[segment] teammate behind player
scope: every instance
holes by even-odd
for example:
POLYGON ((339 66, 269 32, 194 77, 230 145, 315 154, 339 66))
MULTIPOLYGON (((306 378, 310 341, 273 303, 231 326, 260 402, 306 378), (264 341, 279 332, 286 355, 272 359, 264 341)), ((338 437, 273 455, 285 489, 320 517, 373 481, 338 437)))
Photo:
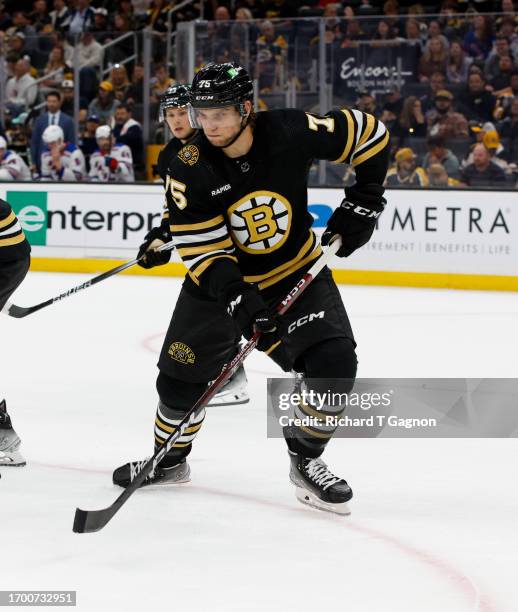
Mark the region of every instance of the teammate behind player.
POLYGON ((102 182, 116 182, 121 183, 134 182, 134 174, 132 153, 129 147, 124 144, 116 143, 111 128, 107 125, 103 125, 96 128, 95 137, 97 142, 98 148, 90 157, 90 171, 88 176, 91 181, 102 182))
POLYGON ((21 157, 15 152, 7 148, 7 142, 4 137, 0 136, 0 181, 31 181, 31 174, 27 165, 21 157))
MULTIPOLYGON (((9 298, 26 276, 30 263, 30 246, 26 239, 18 219, 7 202, 0 198, 0 311, 9 298)), ((6 400, 0 400, 0 467, 9 466, 25 466, 25 461, 18 449, 21 443, 20 438, 12 427, 12 423, 6 407, 6 400)))
POLYGON ((82 152, 74 143, 64 143, 64 133, 61 127, 57 125, 50 125, 44 131, 42 137, 46 146, 41 156, 41 180, 58 181, 80 181, 84 179, 86 174, 86 169, 84 156, 82 152))
MULTIPOLYGON (((236 64, 209 64, 195 75, 191 93, 191 124, 204 132, 191 143, 187 157, 183 148, 169 165, 167 197, 173 238, 188 272, 160 355, 157 388, 160 402, 156 418, 155 441, 161 444, 230 358, 237 333, 249 338, 255 329, 261 332, 258 347, 287 372, 292 368, 304 374, 304 384, 311 392, 328 390, 313 379, 342 379, 339 392, 351 390, 357 369, 354 338, 339 291, 326 267, 279 321, 273 309, 322 252, 311 227, 313 220, 307 209, 307 174, 313 158, 353 164, 356 174, 356 185, 346 189, 345 198, 330 218, 323 243, 336 233, 343 237, 338 256, 347 257, 370 239, 385 203, 382 185, 387 171, 389 135, 384 125, 369 114, 349 109, 335 110, 321 118, 294 108, 253 114, 253 83, 244 69, 236 64)), ((334 475, 320 457, 336 428, 317 417, 323 413, 303 402, 294 413, 299 419, 314 417, 315 425, 286 427, 284 431, 291 461, 290 478, 301 502, 344 515, 353 493, 344 479, 334 475)), ((184 482, 190 478, 186 458, 206 413, 202 408, 154 472, 146 479, 145 484, 184 482)), ((114 482, 125 487, 140 469, 141 462, 131 462, 114 471, 114 482)), ((325 416, 341 416, 344 406, 323 406, 325 416)))

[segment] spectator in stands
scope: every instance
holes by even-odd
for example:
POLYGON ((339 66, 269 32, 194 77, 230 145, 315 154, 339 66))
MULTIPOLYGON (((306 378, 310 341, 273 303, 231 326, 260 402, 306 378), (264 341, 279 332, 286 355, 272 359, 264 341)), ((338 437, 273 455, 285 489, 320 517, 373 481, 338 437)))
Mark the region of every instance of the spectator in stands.
POLYGON ((388 170, 386 182, 386 186, 390 187, 397 186, 415 186, 420 187, 428 185, 428 179, 424 169, 417 166, 415 153, 409 148, 402 148, 397 151, 395 157, 396 165, 388 170))
POLYGON ((84 33, 88 30, 94 27, 95 17, 94 11, 90 6, 90 0, 74 0, 74 7, 70 10, 69 33, 72 34, 77 34, 84 33))
POLYGON ((501 24, 499 31, 499 34, 505 37, 509 40, 511 52, 515 60, 518 61, 518 34, 515 30, 516 25, 512 18, 507 17, 502 19, 501 24))
POLYGON ((90 31, 94 33, 95 39, 103 46, 110 38, 110 27, 108 19, 108 11, 105 7, 94 8, 94 24, 91 28, 90 31))
POLYGON ((67 32, 69 27, 70 19, 70 13, 65 1, 66 0, 53 0, 53 11, 51 11, 49 15, 51 24, 53 29, 60 32, 67 32))
POLYGON ((395 44, 399 44, 400 39, 397 38, 397 33, 394 27, 390 24, 388 20, 383 19, 378 21, 375 33, 371 41, 371 46, 377 47, 382 46, 394 46, 395 44))
POLYGON ((81 150, 71 143, 65 143, 63 131, 58 125, 50 125, 45 130, 43 134, 43 140, 46 146, 41 155, 41 180, 62 181, 80 181, 84 179, 85 175, 85 161, 81 150))
POLYGON ((114 182, 125 183, 134 181, 133 162, 130 148, 123 144, 116 144, 112 133, 110 127, 106 125, 102 125, 97 128, 96 133, 96 137, 98 148, 91 156, 90 161, 90 169, 89 176, 90 180, 97 182, 114 182))
POLYGON ((462 172, 462 182, 471 187, 493 186, 494 187, 500 186, 501 187, 505 186, 506 180, 505 173, 501 168, 491 161, 490 153, 484 145, 480 143, 474 146, 473 151, 473 163, 469 164, 462 172))
POLYGON ((98 115, 101 124, 108 124, 111 120, 114 114, 115 110, 120 104, 118 100, 115 100, 113 92, 113 85, 108 81, 102 81, 99 86, 98 91, 98 96, 92 100, 88 107, 88 115, 98 115))
POLYGON ((62 97, 62 103, 61 110, 65 113, 70 116, 74 116, 74 82, 69 79, 64 79, 60 85, 60 89, 62 97))
POLYGON ((447 55, 449 49, 450 43, 447 37, 443 34, 441 25, 438 20, 433 20, 429 22, 427 35, 428 39, 425 46, 425 51, 428 51, 430 47, 433 38, 439 37, 442 43, 447 55))
POLYGON ((143 104, 143 94, 144 66, 140 61, 134 64, 131 82, 126 94, 126 98, 124 101, 131 105, 139 104, 143 104))
POLYGON ((25 161, 15 152, 9 149, 6 140, 3 136, 0 136, 0 181, 31 181, 31 173, 25 161))
POLYGON ((146 25, 155 31, 160 32, 167 32, 168 16, 168 12, 171 7, 165 0, 152 0, 150 7, 147 11, 146 16, 146 25))
POLYGON ((12 53, 17 55, 19 59, 23 57, 29 60, 31 67, 30 71, 32 76, 37 76, 37 71, 32 67, 34 52, 27 49, 26 44, 26 38, 23 32, 14 32, 9 38, 8 49, 8 53, 12 53))
MULTIPOLYGON (((95 40, 93 33, 89 31, 85 31, 81 34, 80 41, 77 45, 78 60, 79 66, 82 69, 88 67, 97 71, 101 69, 104 53, 103 46, 95 40)), ((86 0, 78 0, 83 2, 86 0)))
POLYGON ((411 45, 416 45, 419 49, 422 53, 424 46, 424 41, 422 33, 420 24, 418 20, 413 18, 407 18, 405 25, 405 40, 406 44, 411 45))
POLYGON ((22 58, 17 61, 15 65, 15 74, 7 82, 5 92, 6 106, 11 112, 13 116, 17 116, 18 114, 31 108, 35 103, 38 93, 38 87, 34 78, 29 74, 30 70, 30 62, 26 59, 22 58))
POLYGON ((126 145, 131 149, 133 162, 135 169, 139 172, 143 170, 144 164, 144 144, 142 128, 140 124, 136 120, 132 118, 132 112, 131 107, 127 104, 121 104, 115 111, 113 131, 113 135, 117 143, 126 145))
POLYGON ((460 169, 460 162, 450 149, 447 149, 445 145, 445 139, 441 136, 429 136, 427 140, 428 152, 424 157, 422 166, 427 172, 430 165, 438 163, 444 167, 448 175, 456 178, 459 177, 460 169))
POLYGON ((451 44, 448 59, 446 73, 447 78, 450 83, 466 83, 468 76, 468 72, 473 60, 467 56, 459 40, 454 40, 451 44))
POLYGON ((512 170, 508 162, 503 158, 504 148, 501 143, 499 135, 496 130, 490 130, 485 133, 483 137, 482 142, 490 154, 491 161, 502 169, 507 177, 511 177, 512 170))
POLYGON ((499 61, 501 57, 509 56, 511 52, 509 41, 506 37, 499 34, 495 40, 493 48, 485 63, 484 70, 486 76, 489 81, 498 75, 499 70, 499 61))
POLYGON ((217 21, 227 21, 231 19, 231 15, 230 12, 226 6, 222 5, 220 5, 215 9, 214 14, 214 20, 217 21))
POLYGON ((420 81, 426 83, 434 72, 440 72, 446 75, 448 53, 440 36, 434 36, 429 42, 428 49, 421 58, 419 62, 418 72, 420 81))
POLYGON ((99 126, 99 118, 95 115, 88 115, 83 130, 80 137, 80 141, 79 145, 85 158, 87 172, 90 172, 90 157, 97 148, 97 142, 95 136, 96 130, 99 126))
POLYGON ((492 120, 496 101, 495 96, 490 92, 486 90, 486 82, 484 76, 476 72, 472 71, 468 78, 467 88, 459 95, 459 101, 463 114, 471 119, 483 122, 492 120))
POLYGON ((510 86, 511 75, 513 74, 514 68, 513 61, 510 55, 505 55, 499 58, 498 66, 498 70, 496 74, 490 82, 490 84, 493 89, 496 96, 500 95, 502 91, 510 86))
POLYGON ((491 17, 480 14, 474 15, 472 27, 464 37, 464 47, 468 55, 475 59, 480 59, 484 60, 489 54, 492 47, 494 37, 493 33, 491 17))
POLYGON ((41 158, 41 154, 45 144, 42 137, 46 128, 51 125, 57 125, 62 128, 65 142, 75 143, 75 137, 74 122, 72 117, 61 111, 62 97, 59 91, 52 91, 47 94, 46 99, 47 111, 39 116, 36 120, 33 127, 31 139, 31 158, 38 171, 40 170, 39 162, 41 158))
POLYGON ((507 154, 508 161, 518 163, 518 95, 512 99, 509 115, 499 123, 498 130, 501 137, 509 140, 509 144, 507 154))
POLYGON ((49 77, 41 83, 40 91, 44 96, 51 88, 53 90, 59 87, 65 78, 72 73, 73 70, 71 66, 66 63, 64 55, 64 47, 57 45, 51 49, 47 63, 43 71, 43 75, 49 75, 49 77))
POLYGON ((368 113, 374 116, 377 116, 376 100, 374 96, 366 91, 360 92, 360 93, 355 105, 357 109, 363 112, 368 113))
POLYGON ((427 94, 421 98, 422 107, 424 112, 426 112, 435 106, 435 98, 438 91, 446 89, 446 78, 444 73, 438 72, 434 72, 431 76, 429 82, 429 90, 427 94))
POLYGON ((416 138, 426 138, 426 124, 424 115, 422 111, 421 101, 415 96, 408 96, 403 103, 403 108, 395 125, 392 132, 392 137, 398 137, 400 146, 407 139, 416 138))
POLYGON ((115 64, 111 70, 110 76, 108 80, 112 85, 115 99, 123 101, 126 96, 127 92, 129 88, 130 84, 125 66, 120 64, 115 64))
POLYGON ((435 107, 426 113, 426 117, 428 128, 428 133, 433 136, 440 136, 445 139, 468 137, 468 123, 466 118, 461 114, 453 110, 453 94, 447 90, 439 90, 435 98, 435 107))
POLYGON ((34 27, 30 23, 26 14, 23 10, 15 10, 12 14, 12 26, 6 30, 6 35, 11 37, 14 32, 23 33, 27 42, 26 48, 29 50, 33 50, 37 48, 38 42, 36 31, 34 27))
POLYGON ((282 86, 281 79, 281 68, 284 64, 287 55, 288 47, 288 43, 282 35, 276 35, 273 23, 270 21, 263 21, 260 26, 261 33, 256 42, 257 51, 256 70, 256 77, 259 82, 259 91, 263 93, 271 92, 282 86))
POLYGON ((33 5, 33 11, 29 14, 29 19, 37 32, 41 32, 46 29, 51 22, 49 14, 47 8, 46 0, 34 0, 33 5))
POLYGON ((150 101, 153 103, 158 103, 159 99, 168 88, 174 84, 174 80, 170 76, 166 63, 160 63, 155 66, 155 75, 151 82, 151 94, 150 101))
POLYGON ((429 182, 429 187, 446 188, 457 187, 461 185, 460 181, 453 178, 449 177, 447 172, 443 165, 439 163, 434 163, 429 166, 427 170, 429 182))

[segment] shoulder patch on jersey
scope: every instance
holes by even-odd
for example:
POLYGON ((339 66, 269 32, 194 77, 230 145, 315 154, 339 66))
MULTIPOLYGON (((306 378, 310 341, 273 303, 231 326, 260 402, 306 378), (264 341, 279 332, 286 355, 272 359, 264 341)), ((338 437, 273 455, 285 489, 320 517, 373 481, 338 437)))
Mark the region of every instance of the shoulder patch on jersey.
POLYGON ((173 342, 168 349, 168 353, 171 358, 179 362, 187 365, 191 365, 195 363, 195 355, 191 348, 185 344, 180 342, 173 342))
POLYGON ((192 166, 196 164, 199 158, 199 151, 198 146, 191 144, 185 146, 178 152, 178 156, 181 160, 181 161, 190 166, 192 166))

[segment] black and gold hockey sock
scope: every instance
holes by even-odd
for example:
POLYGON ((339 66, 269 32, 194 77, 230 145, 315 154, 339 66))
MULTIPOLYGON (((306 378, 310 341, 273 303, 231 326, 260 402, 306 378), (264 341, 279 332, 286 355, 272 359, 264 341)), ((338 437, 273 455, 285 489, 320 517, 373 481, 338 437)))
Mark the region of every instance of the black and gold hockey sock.
MULTIPOLYGON (((175 443, 166 456, 159 464, 163 467, 170 467, 176 464, 190 453, 193 441, 201 427, 205 416, 205 409, 202 409, 191 416, 189 424, 182 435, 175 443)), ((155 422, 155 450, 165 441, 184 417, 186 411, 169 407, 159 400, 155 422)))

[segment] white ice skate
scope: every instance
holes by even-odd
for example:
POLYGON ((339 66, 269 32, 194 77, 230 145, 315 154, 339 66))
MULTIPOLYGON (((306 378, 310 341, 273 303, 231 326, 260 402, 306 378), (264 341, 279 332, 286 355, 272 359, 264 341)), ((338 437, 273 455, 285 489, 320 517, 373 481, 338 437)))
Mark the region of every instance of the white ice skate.
POLYGON ((4 399, 0 403, 0 467, 10 466, 15 467, 21 467, 26 465, 26 461, 19 451, 21 441, 15 430, 13 429, 11 420, 6 408, 6 403, 4 399))
POLYGON ((207 406, 227 406, 248 403, 250 400, 247 390, 247 378, 243 366, 241 366, 231 378, 225 384, 220 392, 217 393, 211 400, 207 406))

